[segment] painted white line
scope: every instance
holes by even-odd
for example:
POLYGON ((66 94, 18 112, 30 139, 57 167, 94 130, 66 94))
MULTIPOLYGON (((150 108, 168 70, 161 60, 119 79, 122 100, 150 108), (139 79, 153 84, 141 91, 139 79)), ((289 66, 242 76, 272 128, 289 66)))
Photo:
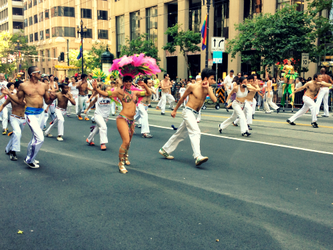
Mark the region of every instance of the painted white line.
MULTIPOLYGON (((272 143, 259 141, 250 140, 239 138, 235 138, 219 135, 204 133, 203 132, 200 134, 213 137, 226 139, 239 141, 253 143, 271 146, 278 147, 286 148, 291 149, 297 150, 310 152, 322 154, 333 155, 333 152, 329 152, 317 150, 308 149, 304 148, 296 147, 285 145, 272 143)), ((173 128, 156 125, 149 124, 149 126, 163 129, 172 130, 173 130, 173 128)), ((117 119, 111 118, 108 119, 111 120, 115 120, 117 119)))

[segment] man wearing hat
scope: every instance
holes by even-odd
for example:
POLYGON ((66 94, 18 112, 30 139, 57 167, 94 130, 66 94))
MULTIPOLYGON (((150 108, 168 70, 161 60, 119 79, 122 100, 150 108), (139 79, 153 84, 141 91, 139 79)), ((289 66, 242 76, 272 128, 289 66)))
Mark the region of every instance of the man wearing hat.
MULTIPOLYGON (((225 78, 223 83, 225 88, 227 92, 227 96, 229 95, 232 90, 233 86, 232 81, 233 83, 234 74, 234 70, 230 70, 230 71, 229 75, 225 76, 227 77, 225 78)), ((230 104, 231 103, 231 99, 229 99, 228 104, 230 104)))

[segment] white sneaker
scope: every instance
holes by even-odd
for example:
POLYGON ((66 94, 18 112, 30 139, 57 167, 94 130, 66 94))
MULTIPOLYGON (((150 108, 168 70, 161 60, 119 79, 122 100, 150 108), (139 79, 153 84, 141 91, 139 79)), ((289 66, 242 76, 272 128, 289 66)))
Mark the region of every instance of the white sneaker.
POLYGON ((206 157, 200 156, 196 158, 195 161, 196 166, 198 166, 207 161, 208 161, 208 157, 206 157))
POLYGON ((34 168, 39 168, 40 166, 38 164, 34 163, 29 163, 25 161, 27 160, 24 160, 25 165, 26 164, 31 168, 36 169, 34 168))
POLYGON ((57 139, 59 141, 63 141, 63 138, 60 136, 58 136, 57 139))
POLYGON ((159 154, 160 154, 166 158, 167 159, 171 159, 169 160, 174 159, 174 157, 170 155, 162 148, 159 150, 159 154))

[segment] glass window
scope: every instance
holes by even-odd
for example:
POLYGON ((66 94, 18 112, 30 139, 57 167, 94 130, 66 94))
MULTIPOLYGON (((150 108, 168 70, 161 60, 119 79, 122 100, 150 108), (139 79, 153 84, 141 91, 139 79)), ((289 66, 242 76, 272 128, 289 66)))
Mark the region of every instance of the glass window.
POLYGON ((93 38, 92 31, 92 29, 87 29, 87 30, 84 37, 87 38, 93 38))
POLYGON ((146 8, 146 33, 148 34, 148 38, 152 40, 156 47, 157 45, 157 7, 146 8))
POLYGON ((43 12, 40 12, 39 15, 39 22, 43 21, 43 12))
MULTIPOLYGON (((45 56, 44 58, 45 54, 44 56, 44 50, 41 50, 41 55, 43 63, 45 60, 45 56)), ((45 72, 45 70, 42 71, 45 72)))
POLYGON ((52 7, 51 10, 51 17, 57 17, 58 15, 58 7, 56 6, 57 7, 52 7))
POLYGON ((244 0, 244 19, 247 18, 252 18, 254 14, 261 13, 261 11, 262 5, 261 0, 244 0))
POLYGON ((116 39, 117 53, 117 57, 119 57, 120 56, 121 46, 124 45, 125 41, 125 30, 124 15, 120 16, 117 16, 116 19, 116 39))
POLYGON ((50 59, 51 55, 50 54, 50 50, 48 48, 47 53, 48 61, 52 60, 50 59))
POLYGON ((40 31, 40 40, 44 40, 44 31, 40 31))
POLYGON ((24 19, 24 27, 28 27, 28 20, 26 19, 24 19))
POLYGON ((24 11, 27 10, 27 2, 24 2, 24 11))
POLYGON ((34 37, 35 41, 38 41, 38 32, 36 32, 35 34, 34 32, 34 37))
POLYGON ((32 17, 33 16, 29 17, 29 26, 33 24, 33 20, 32 17))
MULTIPOLYGON (((75 27, 52 27, 52 37, 76 37, 75 34, 75 27)), ((47 34, 46 32, 46 36, 47 38, 47 34)))
POLYGON ((54 47, 53 52, 53 57, 56 58, 57 57, 56 54, 56 49, 54 47))
POLYGON ((46 9, 45 12, 45 20, 48 20, 49 18, 49 9, 46 9))
POLYGON ((34 16, 34 24, 38 23, 38 18, 37 14, 35 15, 34 16))
POLYGON ((195 0, 190 0, 189 5, 189 29, 195 32, 200 32, 201 28, 201 1, 195 0))
POLYGON ((140 36, 140 12, 138 11, 136 12, 134 12, 130 13, 130 31, 131 29, 130 38, 131 40, 135 39, 140 36))
POLYGON ((23 29, 24 27, 23 28, 23 23, 21 22, 13 22, 13 28, 16 29, 23 29))
POLYGON ((50 38, 50 31, 51 30, 47 29, 45 31, 45 38, 48 39, 50 38))
POLYGON ((33 3, 34 6, 38 5, 37 4, 37 0, 34 0, 33 3))
POLYGON ((98 39, 108 39, 108 30, 98 30, 98 39))
POLYGON ((304 0, 277 0, 276 5, 276 9, 278 10, 284 7, 285 4, 297 4, 297 10, 300 11, 304 11, 304 0))
POLYGON ((214 36, 219 37, 224 37, 228 40, 229 30, 229 0, 227 0, 221 3, 221 1, 219 0, 214 0, 216 1, 215 5, 214 14, 214 36))
POLYGON ((81 18, 86 18, 91 19, 92 18, 92 14, 91 9, 85 9, 81 8, 81 18))
POLYGON ((23 9, 21 8, 12 8, 12 14, 15 15, 23 15, 23 9))
POLYGON ((63 16, 70 17, 75 17, 75 11, 74 7, 63 7, 63 16))
POLYGON ((67 37, 76 37, 75 28, 76 27, 64 27, 64 36, 67 37))
POLYGON ((37 1, 40 3, 41 3, 44 1, 42 0, 37 1))
POLYGON ((28 8, 32 8, 32 0, 29 0, 28 3, 28 8))
POLYGON ((33 34, 30 34, 30 38, 29 42, 33 42, 33 34))
POLYGON ((108 20, 108 12, 106 11, 101 10, 97 10, 97 16, 98 20, 108 20))

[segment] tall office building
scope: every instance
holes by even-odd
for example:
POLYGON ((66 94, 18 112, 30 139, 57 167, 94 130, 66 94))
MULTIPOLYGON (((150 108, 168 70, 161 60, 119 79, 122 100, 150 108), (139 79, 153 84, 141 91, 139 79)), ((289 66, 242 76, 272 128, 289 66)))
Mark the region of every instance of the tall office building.
POLYGON ((7 31, 11 33, 15 33, 21 31, 19 30, 23 30, 24 15, 23 6, 23 0, 0 0, 0 31, 7 31))

